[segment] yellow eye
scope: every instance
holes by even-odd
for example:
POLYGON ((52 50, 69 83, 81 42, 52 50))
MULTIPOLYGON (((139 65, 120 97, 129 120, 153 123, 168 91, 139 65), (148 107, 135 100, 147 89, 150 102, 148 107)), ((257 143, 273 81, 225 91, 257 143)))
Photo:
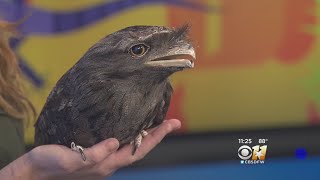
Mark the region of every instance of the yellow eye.
POLYGON ((149 47, 143 44, 140 44, 132 46, 130 50, 130 54, 134 56, 142 56, 146 53, 149 48, 149 47))

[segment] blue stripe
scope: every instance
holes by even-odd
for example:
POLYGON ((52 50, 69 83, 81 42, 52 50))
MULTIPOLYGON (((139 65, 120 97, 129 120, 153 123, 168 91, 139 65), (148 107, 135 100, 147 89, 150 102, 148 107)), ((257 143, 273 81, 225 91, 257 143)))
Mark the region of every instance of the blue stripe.
POLYGON ((126 179, 135 180, 181 180, 199 180, 197 179, 206 180, 247 180, 251 179, 266 180, 320 180, 320 173, 319 169, 320 165, 320 157, 314 157, 312 158, 308 158, 304 160, 297 160, 292 158, 288 159, 283 158, 279 159, 267 159, 266 164, 246 165, 241 165, 239 161, 235 162, 224 162, 209 164, 187 165, 157 168, 133 169, 123 169, 116 172, 113 176, 108 178, 108 180, 122 180, 126 179))
POLYGON ((104 18, 134 7, 144 5, 164 4, 177 6, 202 12, 206 13, 213 12, 216 10, 214 7, 209 7, 205 5, 200 4, 184 0, 123 0, 119 1, 116 1, 76 11, 56 12, 51 12, 27 6, 17 4, 13 3, 4 2, 0 2, 0 11, 5 12, 6 18, 13 21, 18 19, 30 13, 33 15, 28 18, 21 28, 21 31, 25 34, 41 33, 42 34, 51 34, 58 33, 75 30, 81 27, 89 25, 104 18))

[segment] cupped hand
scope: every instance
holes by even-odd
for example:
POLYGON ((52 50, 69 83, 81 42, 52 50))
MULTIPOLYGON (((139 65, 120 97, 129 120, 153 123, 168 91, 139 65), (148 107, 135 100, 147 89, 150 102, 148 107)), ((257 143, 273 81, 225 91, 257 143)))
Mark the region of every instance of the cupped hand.
POLYGON ((148 135, 143 140, 141 146, 137 149, 136 153, 132 156, 132 145, 127 145, 120 149, 119 149, 119 143, 116 139, 112 138, 103 141, 89 148, 85 149, 86 161, 83 161, 80 153, 73 151, 69 148, 59 145, 47 145, 36 147, 28 153, 21 157, 25 165, 30 168, 32 179, 56 179, 60 178, 65 179, 101 179, 111 175, 119 168, 132 164, 132 163, 141 159, 155 147, 169 133, 181 127, 180 121, 175 119, 171 119, 169 120, 165 120, 162 124, 155 128, 148 131, 148 135))

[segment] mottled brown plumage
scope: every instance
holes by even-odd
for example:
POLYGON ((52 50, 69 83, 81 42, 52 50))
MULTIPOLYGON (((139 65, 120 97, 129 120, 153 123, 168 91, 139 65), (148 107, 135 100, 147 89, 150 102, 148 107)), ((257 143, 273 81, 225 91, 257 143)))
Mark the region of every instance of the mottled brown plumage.
MULTIPOLYGON (((84 147, 89 147, 105 139, 113 137, 118 139, 121 146, 135 140, 141 131, 155 126, 161 123, 165 117, 169 106, 172 90, 168 77, 175 72, 192 67, 195 56, 193 46, 186 40, 187 25, 174 31, 165 27, 151 26, 133 26, 121 30, 105 37, 88 50, 80 60, 67 72, 60 79, 50 94, 35 125, 35 145, 52 144, 60 144, 70 147, 71 142, 84 147)), ((135 146, 133 153, 137 147, 135 146)))

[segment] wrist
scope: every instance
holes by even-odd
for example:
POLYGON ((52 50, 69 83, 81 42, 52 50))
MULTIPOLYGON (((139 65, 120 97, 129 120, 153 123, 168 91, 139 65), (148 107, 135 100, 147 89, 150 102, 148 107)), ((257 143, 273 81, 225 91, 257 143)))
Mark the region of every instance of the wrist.
POLYGON ((7 180, 13 180, 28 179, 26 180, 33 179, 39 179, 34 176, 34 174, 32 164, 30 163, 28 159, 27 154, 24 154, 24 155, 15 160, 5 167, 0 171, 0 179, 7 180))
POLYGON ((16 168, 18 172, 17 173, 17 174, 22 174, 20 175, 24 178, 22 179, 28 179, 33 180, 33 179, 37 180, 40 179, 40 176, 36 176, 38 175, 37 169, 33 166, 35 165, 31 162, 29 155, 30 152, 25 154, 21 157, 21 165, 19 165, 23 167, 18 167, 16 168))
POLYGON ((13 177, 16 177, 13 179, 19 179, 36 180, 41 179, 39 175, 38 174, 37 169, 35 168, 33 163, 31 162, 29 157, 30 153, 30 152, 25 154, 16 160, 18 162, 16 163, 11 163, 13 164, 11 172, 12 172, 13 177))

